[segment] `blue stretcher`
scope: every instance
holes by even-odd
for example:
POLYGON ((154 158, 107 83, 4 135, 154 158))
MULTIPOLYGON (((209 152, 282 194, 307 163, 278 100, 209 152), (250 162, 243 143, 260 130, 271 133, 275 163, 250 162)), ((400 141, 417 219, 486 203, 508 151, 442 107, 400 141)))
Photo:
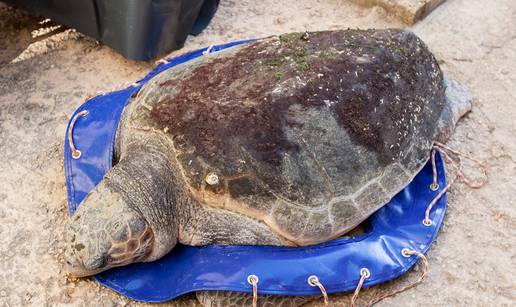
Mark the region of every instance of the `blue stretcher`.
MULTIPOLYGON (((100 283, 127 297, 144 302, 163 302, 193 291, 208 290, 229 290, 252 293, 252 287, 246 278, 251 274, 259 276, 259 294, 300 295, 319 295, 319 288, 307 284, 307 277, 316 275, 329 293, 342 292, 354 290, 361 277, 361 268, 367 268, 371 275, 365 280, 364 287, 375 285, 395 278, 405 273, 418 261, 418 257, 402 255, 402 249, 409 249, 426 253, 436 236, 445 214, 446 204, 446 194, 441 198, 433 208, 430 215, 432 222, 428 227, 422 223, 427 206, 446 184, 443 161, 437 153, 436 162, 439 190, 433 191, 428 187, 432 182, 432 167, 430 161, 406 188, 399 193, 387 204, 368 219, 366 233, 353 238, 341 238, 321 244, 303 247, 245 246, 223 246, 213 245, 202 247, 178 245, 168 255, 157 261, 149 263, 139 263, 109 270, 93 277, 100 283)), ((154 76, 165 70, 209 52, 214 52, 248 42, 240 41, 198 50, 167 61, 159 65, 144 78, 128 88, 92 98, 76 110, 72 118, 77 119, 71 132, 76 147, 81 153, 79 158, 72 157, 70 146, 66 141, 64 161, 70 213, 73 214, 88 192, 96 186, 112 166, 115 134, 122 110, 133 94, 154 76)))

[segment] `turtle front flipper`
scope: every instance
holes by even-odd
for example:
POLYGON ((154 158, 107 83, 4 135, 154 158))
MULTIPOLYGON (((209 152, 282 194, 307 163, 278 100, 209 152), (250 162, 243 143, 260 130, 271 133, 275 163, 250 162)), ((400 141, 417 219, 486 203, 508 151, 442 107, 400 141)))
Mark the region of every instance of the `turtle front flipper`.
POLYGON ((95 189, 91 191, 78 208, 67 230, 65 259, 67 263, 69 274, 76 276, 86 276, 95 274, 113 267, 121 266, 136 262, 153 261, 163 256, 174 247, 177 241, 178 228, 175 213, 178 190, 174 183, 172 166, 167 156, 167 149, 156 137, 145 141, 135 142, 126 147, 119 163, 111 169, 95 189))

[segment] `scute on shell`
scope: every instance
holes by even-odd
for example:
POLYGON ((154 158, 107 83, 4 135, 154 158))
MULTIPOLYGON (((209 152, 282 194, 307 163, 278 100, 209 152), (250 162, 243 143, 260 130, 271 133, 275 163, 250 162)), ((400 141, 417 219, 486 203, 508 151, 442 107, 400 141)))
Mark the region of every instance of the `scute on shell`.
POLYGON ((174 143, 176 162, 180 164, 183 178, 198 201, 208 206, 220 207, 262 220, 284 237, 299 244, 317 243, 341 235, 358 224, 383 205, 412 179, 427 160, 440 114, 445 102, 443 78, 436 60, 421 40, 410 32, 398 30, 346 30, 309 33, 308 39, 301 39, 302 33, 294 33, 260 40, 201 57, 162 73, 145 86, 132 103, 130 121, 133 127, 151 127, 166 134, 174 143))

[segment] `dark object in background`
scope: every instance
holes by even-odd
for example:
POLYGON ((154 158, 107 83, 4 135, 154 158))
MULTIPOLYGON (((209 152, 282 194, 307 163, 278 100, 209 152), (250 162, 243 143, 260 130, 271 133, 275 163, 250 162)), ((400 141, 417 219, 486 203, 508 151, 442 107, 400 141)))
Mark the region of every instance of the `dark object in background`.
POLYGON ((206 27, 216 11, 219 0, 72 0, 0 0, 12 5, 26 10, 34 14, 47 17, 58 23, 75 29, 104 43, 131 60, 149 60, 168 52, 181 48, 189 33, 197 35, 206 27))

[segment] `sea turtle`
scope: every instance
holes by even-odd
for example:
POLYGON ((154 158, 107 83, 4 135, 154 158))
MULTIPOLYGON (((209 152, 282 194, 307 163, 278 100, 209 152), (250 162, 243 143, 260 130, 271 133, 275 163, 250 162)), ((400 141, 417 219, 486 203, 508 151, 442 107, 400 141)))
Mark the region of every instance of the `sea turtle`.
MULTIPOLYGON (((124 111, 116 134, 115 165, 82 203, 73 217, 66 236, 66 261, 71 275, 84 276, 131 263, 152 261, 163 257, 179 242, 187 245, 226 244, 278 245, 294 246, 314 244, 330 240, 347 233, 384 205, 411 181, 429 159, 434 140, 445 141, 453 130, 458 119, 471 108, 471 99, 464 99, 463 87, 444 78, 437 61, 422 41, 410 31, 389 30, 350 30, 287 34, 266 38, 199 57, 157 75, 132 97, 124 111)), ((250 296, 246 294, 201 292, 198 296, 205 304, 217 302, 223 306, 242 303, 250 296)), ((295 305, 306 300, 281 297, 260 300, 295 305)))

